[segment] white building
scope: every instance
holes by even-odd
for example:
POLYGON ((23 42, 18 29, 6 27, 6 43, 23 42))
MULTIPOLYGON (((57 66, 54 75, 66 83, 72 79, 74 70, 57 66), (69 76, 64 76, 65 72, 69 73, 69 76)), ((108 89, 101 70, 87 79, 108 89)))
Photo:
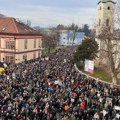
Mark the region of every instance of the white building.
POLYGON ((82 41, 85 36, 84 32, 77 32, 65 30, 61 30, 60 33, 60 40, 59 44, 62 45, 66 46, 73 45, 77 45, 81 44, 82 41))

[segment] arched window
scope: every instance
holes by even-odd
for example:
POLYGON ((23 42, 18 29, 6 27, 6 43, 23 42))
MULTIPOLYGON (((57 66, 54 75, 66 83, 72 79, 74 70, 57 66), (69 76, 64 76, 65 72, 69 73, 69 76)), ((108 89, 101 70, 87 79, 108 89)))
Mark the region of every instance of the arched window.
POLYGON ((99 19, 99 27, 101 24, 101 19, 99 19))
POLYGON ((109 5, 107 9, 110 10, 110 9, 109 5))
POLYGON ((109 19, 107 19, 106 22, 106 26, 109 26, 109 19))

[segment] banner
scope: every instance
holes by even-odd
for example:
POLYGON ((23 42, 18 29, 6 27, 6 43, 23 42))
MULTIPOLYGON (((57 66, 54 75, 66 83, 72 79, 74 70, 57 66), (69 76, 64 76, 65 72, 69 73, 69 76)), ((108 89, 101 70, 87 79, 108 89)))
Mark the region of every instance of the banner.
POLYGON ((94 61, 89 60, 85 59, 85 65, 84 69, 85 71, 90 73, 91 74, 95 73, 94 72, 94 61))

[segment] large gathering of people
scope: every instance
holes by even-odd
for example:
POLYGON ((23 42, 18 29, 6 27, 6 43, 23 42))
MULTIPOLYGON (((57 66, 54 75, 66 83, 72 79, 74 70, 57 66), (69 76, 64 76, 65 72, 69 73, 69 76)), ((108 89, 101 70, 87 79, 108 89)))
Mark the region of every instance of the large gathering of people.
POLYGON ((114 87, 102 82, 100 82, 85 76, 76 71, 74 64, 72 60, 75 49, 74 47, 67 47, 67 48, 59 50, 56 54, 52 54, 46 57, 42 56, 41 58, 37 58, 33 60, 27 61, 21 62, 23 63, 9 65, 6 69, 5 72, 0 74, 0 119, 3 120, 120 120, 120 87, 114 87))

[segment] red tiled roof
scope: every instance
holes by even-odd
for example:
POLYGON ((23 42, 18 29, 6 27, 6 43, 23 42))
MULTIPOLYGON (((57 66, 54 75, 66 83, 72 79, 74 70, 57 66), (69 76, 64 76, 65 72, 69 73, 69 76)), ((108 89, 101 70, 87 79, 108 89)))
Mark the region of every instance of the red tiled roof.
POLYGON ((0 17, 0 33, 5 33, 20 34, 29 34, 36 35, 40 35, 40 33, 27 25, 21 22, 18 22, 15 18, 9 17, 0 17))

